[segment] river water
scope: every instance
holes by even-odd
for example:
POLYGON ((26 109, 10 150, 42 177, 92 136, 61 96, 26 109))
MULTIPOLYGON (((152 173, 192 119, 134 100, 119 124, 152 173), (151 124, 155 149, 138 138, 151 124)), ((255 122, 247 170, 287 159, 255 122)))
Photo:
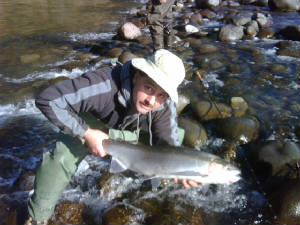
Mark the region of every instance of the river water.
MULTIPOLYGON (((146 1, 132 0, 62 0, 47 1, 43 0, 0 0, 0 151, 1 167, 0 178, 1 196, 26 202, 29 192, 19 190, 20 177, 26 172, 35 170, 41 159, 42 153, 52 149, 56 139, 57 129, 50 124, 34 105, 34 97, 39 90, 38 86, 48 80, 62 76, 73 78, 94 67, 87 64, 68 70, 59 68, 65 63, 76 60, 77 55, 85 50, 89 43, 101 40, 110 40, 119 24, 125 19, 131 8, 142 5, 146 1)), ((276 55, 275 39, 258 39, 229 43, 221 43, 212 37, 209 43, 216 45, 223 54, 228 49, 236 51, 237 57, 215 55, 215 60, 224 62, 226 68, 231 64, 239 65, 242 69, 237 72, 208 68, 208 74, 205 81, 213 95, 218 95, 219 100, 236 95, 243 96, 247 101, 254 115, 260 120, 262 129, 262 138, 290 140, 299 144, 299 107, 300 103, 299 58, 276 55), (255 56, 250 53, 254 49, 261 53, 255 56), (277 65, 278 70, 272 69, 272 65, 277 65)), ((130 200, 126 200, 127 204, 153 198, 162 199, 166 191, 170 192, 168 196, 179 199, 178 201, 204 208, 207 213, 212 215, 229 211, 234 217, 226 217, 226 224, 269 224, 263 213, 262 207, 265 203, 261 190, 249 187, 246 181, 229 189, 221 186, 217 192, 211 190, 207 187, 200 187, 196 190, 188 192, 177 188, 170 190, 163 189, 158 193, 147 191, 144 196, 137 196, 130 200)), ((96 211, 108 207, 118 195, 130 191, 137 191, 141 185, 139 179, 118 177, 112 181, 111 193, 98 193, 94 188, 94 176, 108 167, 108 162, 88 157, 74 178, 71 186, 64 193, 62 199, 69 199, 73 201, 83 201, 96 211)), ((273 13, 274 29, 288 25, 299 25, 300 21, 299 13, 273 13)), ((192 65, 193 61, 191 56, 185 55, 185 63, 192 65)), ((143 214, 137 214, 136 221, 142 222, 143 214)), ((209 142, 217 145, 218 139, 210 138, 209 142)), ((203 28, 210 28, 212 24, 204 23, 203 28)), ((89 59, 97 58, 95 55, 88 55, 89 59)), ((219 221, 214 220, 213 224, 223 224, 219 221)), ((254 11, 253 6, 244 9, 254 11)), ((190 84, 192 90, 198 87, 190 84)), ((263 11, 269 11, 264 6, 263 11)))

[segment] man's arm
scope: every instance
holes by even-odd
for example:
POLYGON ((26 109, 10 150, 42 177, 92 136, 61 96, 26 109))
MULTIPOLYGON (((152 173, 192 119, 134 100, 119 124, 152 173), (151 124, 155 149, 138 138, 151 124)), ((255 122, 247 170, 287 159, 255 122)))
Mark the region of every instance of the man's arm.
POLYGON ((85 133, 88 129, 88 125, 78 115, 79 112, 87 112, 96 110, 101 112, 111 97, 111 84, 109 79, 105 79, 103 74, 92 72, 91 72, 77 78, 63 81, 51 86, 42 92, 36 99, 36 105, 47 118, 55 125, 61 129, 64 133, 79 137, 83 137, 85 133))

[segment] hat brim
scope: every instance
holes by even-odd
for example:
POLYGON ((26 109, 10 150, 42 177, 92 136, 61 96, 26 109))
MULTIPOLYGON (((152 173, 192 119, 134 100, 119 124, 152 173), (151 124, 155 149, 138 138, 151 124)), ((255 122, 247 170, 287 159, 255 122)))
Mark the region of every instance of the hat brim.
POLYGON ((145 58, 135 58, 133 59, 132 60, 132 65, 136 68, 142 71, 148 75, 148 77, 149 77, 163 89, 175 103, 178 103, 178 95, 177 88, 173 88, 177 86, 173 80, 169 77, 155 65, 152 61, 144 59, 145 58))

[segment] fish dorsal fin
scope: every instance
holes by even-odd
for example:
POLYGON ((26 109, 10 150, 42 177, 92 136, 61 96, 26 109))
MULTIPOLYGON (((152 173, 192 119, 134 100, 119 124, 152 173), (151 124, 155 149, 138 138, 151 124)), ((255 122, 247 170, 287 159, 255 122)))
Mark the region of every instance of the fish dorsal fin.
POLYGON ((124 164, 123 164, 117 159, 113 157, 111 161, 110 170, 109 169, 110 173, 117 173, 122 172, 128 169, 127 168, 124 164))

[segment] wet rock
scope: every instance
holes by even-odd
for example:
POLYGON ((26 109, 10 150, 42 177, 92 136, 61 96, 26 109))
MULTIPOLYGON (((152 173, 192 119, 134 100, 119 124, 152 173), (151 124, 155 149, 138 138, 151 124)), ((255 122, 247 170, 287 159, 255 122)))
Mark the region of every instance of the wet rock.
POLYGON ((132 216, 134 212, 133 209, 130 208, 123 205, 119 205, 115 207, 107 210, 107 211, 103 213, 102 218, 102 224, 105 225, 114 225, 127 224, 131 224, 136 221, 132 221, 132 216))
POLYGON ((139 19, 132 19, 131 21, 136 27, 140 28, 144 28, 145 26, 145 20, 144 22, 142 18, 137 18, 139 19))
POLYGON ((300 26, 288 26, 284 28, 280 30, 279 30, 278 34, 282 35, 284 38, 284 39, 296 41, 300 41, 300 26))
POLYGON ((250 22, 252 19, 253 14, 251 13, 238 13, 238 14, 233 17, 232 16, 232 20, 234 24, 234 25, 239 26, 243 26, 250 22))
POLYGON ((68 62, 64 64, 58 66, 58 68, 60 68, 62 70, 72 71, 74 69, 83 67, 87 65, 87 63, 80 61, 70 61, 72 62, 68 62))
POLYGON ((201 121, 206 121, 219 118, 226 118, 231 116, 232 114, 232 109, 228 106, 222 103, 212 102, 203 100, 199 100, 201 101, 193 102, 191 105, 193 110, 197 116, 200 120, 201 121))
POLYGON ((203 19, 201 14, 200 13, 196 13, 192 15, 190 19, 190 21, 192 24, 196 24, 200 25, 201 24, 203 19))
POLYGON ((108 56, 112 58, 118 58, 121 54, 123 51, 123 49, 121 48, 114 48, 108 51, 108 56))
POLYGON ((151 41, 148 36, 140 36, 136 38, 136 41, 139 43, 143 45, 147 45, 151 43, 151 41))
POLYGON ((274 36, 274 34, 273 30, 269 29, 265 28, 267 29, 264 29, 260 30, 257 36, 261 39, 265 38, 270 39, 274 36))
POLYGON ((130 22, 125 22, 127 23, 122 24, 120 28, 118 30, 118 35, 126 40, 133 40, 142 35, 142 33, 141 31, 134 23, 130 22))
POLYGON ((216 45, 208 44, 201 44, 197 49, 200 54, 204 54, 217 52, 219 50, 218 47, 214 46, 216 45))
POLYGON ((277 215, 277 219, 274 221, 278 224, 294 225, 299 224, 300 218, 300 210, 299 212, 300 204, 299 179, 295 179, 287 182, 282 183, 279 187, 278 185, 272 194, 271 193, 270 201, 277 215))
POLYGON ((200 124, 195 121, 188 118, 186 118, 182 117, 184 118, 179 118, 178 121, 179 127, 183 128, 185 130, 184 143, 186 146, 195 147, 200 147, 204 145, 205 144, 208 137, 207 138, 207 133, 205 128, 200 124))
POLYGON ((235 1, 229 1, 228 4, 230 7, 240 7, 240 3, 235 1))
POLYGON ((264 7, 267 7, 268 5, 268 1, 270 0, 258 0, 256 4, 256 5, 264 7))
POLYGON ((219 40, 224 41, 233 41, 242 39, 244 34, 243 29, 245 29, 241 26, 237 26, 230 24, 229 25, 225 25, 221 28, 218 38, 219 36, 219 40))
POLYGON ((287 67, 286 65, 278 64, 273 64, 269 66, 268 65, 268 69, 273 72, 278 73, 282 73, 286 72, 288 68, 287 67))
POLYGON ((56 225, 63 224, 73 224, 75 225, 79 224, 81 225, 85 224, 83 218, 84 207, 85 207, 84 203, 79 203, 67 201, 63 201, 56 206, 54 214, 54 219, 50 218, 52 219, 47 223, 52 224, 58 224, 56 225))
POLYGON ((235 144, 231 142, 224 142, 222 146, 222 148, 225 150, 221 153, 221 157, 233 164, 237 163, 236 162, 236 154, 237 148, 235 144))
MULTIPOLYGON (((229 71, 234 74, 237 74, 241 72, 242 70, 240 65, 236 64, 230 64, 229 67, 229 71)), ((234 82, 238 82, 237 81, 236 79, 231 79, 229 80, 225 83, 229 83, 227 84, 232 85, 231 81, 234 80, 234 82)))
POLYGON ((25 54, 27 55, 22 55, 20 58, 20 60, 22 64, 26 64, 33 63, 39 60, 40 59, 40 55, 38 54, 25 54))
POLYGON ((271 16, 266 16, 265 14, 258 12, 255 15, 255 19, 257 22, 260 28, 266 28, 272 25, 272 21, 271 16))
POLYGON ((217 135, 231 142, 237 142, 240 144, 244 144, 254 140, 258 137, 259 128, 259 124, 257 120, 255 119, 243 117, 232 117, 230 118, 222 119, 217 122, 217 135))
POLYGON ((185 225, 204 225, 203 218, 202 219, 203 212, 199 209, 186 205, 175 203, 174 201, 170 200, 170 202, 167 207, 166 211, 168 211, 166 213, 154 218, 155 219, 151 221, 151 224, 170 225, 178 224, 185 225))
POLYGON ((161 204, 157 198, 146 198, 148 199, 143 199, 135 204, 134 206, 141 209, 145 212, 146 216, 145 220, 147 221, 152 220, 153 217, 160 216, 161 213, 163 209, 163 205, 161 204))
POLYGON ((277 42, 276 47, 278 47, 276 54, 282 56, 288 56, 293 57, 300 58, 300 42, 292 41, 282 41, 278 43, 277 42))
POLYGON ((292 142, 282 141, 274 140, 276 141, 268 141, 264 143, 261 147, 257 148, 254 152, 254 158, 269 165, 271 168, 271 172, 270 176, 279 175, 283 176, 284 175, 290 171, 290 167, 289 166, 297 165, 297 163, 299 163, 300 154, 299 152, 299 148, 296 144, 292 142))
POLYGON ((118 61, 123 64, 132 59, 138 57, 129 51, 123 51, 119 57, 118 56, 118 61))
POLYGON ((247 5, 252 4, 257 2, 257 0, 241 0, 241 2, 243 5, 247 5))
MULTIPOLYGON (((0 158, 0 178, 1 176, 0 190, 4 188, 11 187, 19 177, 21 175, 22 167, 20 160, 11 156, 7 155, 1 155, 0 158)), ((0 133, 1 135, 1 131, 0 129, 0 133)))
POLYGON ((27 172, 21 175, 19 180, 18 183, 19 189, 23 191, 28 191, 32 190, 34 186, 35 174, 32 172, 27 172))
POLYGON ((124 193, 122 185, 122 181, 125 179, 123 174, 120 173, 112 174, 106 171, 104 172, 103 172, 99 178, 98 183, 97 181, 97 186, 100 190, 101 194, 104 198, 110 199, 114 199, 123 197, 124 193))
POLYGON ((198 8, 202 8, 204 9, 208 8, 212 8, 212 9, 220 5, 221 1, 219 0, 196 0, 196 5, 198 8))
POLYGON ((115 45, 110 41, 105 41, 107 40, 99 42, 97 45, 92 45, 90 49, 90 53, 102 56, 107 56, 107 52, 111 49, 115 47, 115 45))
POLYGON ((178 102, 177 106, 176 104, 177 114, 179 115, 185 107, 189 104, 190 104, 190 99, 187 97, 183 95, 179 95, 178 102))
POLYGON ((298 11, 300 8, 300 2, 297 0, 269 0, 268 4, 270 9, 272 10, 289 11, 298 11))
POLYGON ((209 64, 211 69, 213 70, 217 70, 222 68, 226 66, 224 64, 221 60, 217 59, 212 59, 214 60, 211 60, 209 64))
POLYGON ((246 30, 246 34, 250 35, 251 36, 256 36, 259 30, 259 27, 257 22, 255 21, 251 21, 248 25, 247 23, 246 30))
POLYGON ((216 17, 216 13, 210 10, 206 9, 204 11, 203 9, 200 13, 204 19, 205 18, 212 19, 216 17))
POLYGON ((3 225, 17 225, 17 214, 15 209, 14 211, 14 209, 8 201, 7 203, 4 199, 0 198, 0 224, 3 225))
POLYGON ((192 25, 188 24, 186 25, 185 26, 185 31, 188 33, 195 33, 199 32, 199 29, 196 27, 192 25))
POLYGON ((239 117, 243 116, 248 108, 248 105, 246 101, 241 97, 232 97, 231 100, 231 107, 233 110, 233 116, 238 117, 239 117))

